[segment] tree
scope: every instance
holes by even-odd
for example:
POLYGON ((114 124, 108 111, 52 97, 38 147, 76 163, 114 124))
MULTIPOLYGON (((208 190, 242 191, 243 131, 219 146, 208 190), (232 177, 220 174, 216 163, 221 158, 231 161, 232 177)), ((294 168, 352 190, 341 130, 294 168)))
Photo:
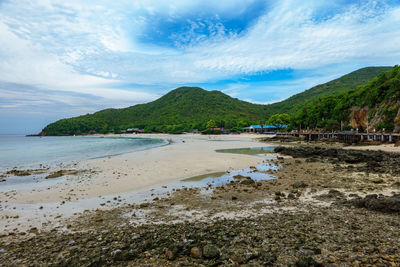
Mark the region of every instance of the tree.
POLYGON ((284 125, 288 125, 290 122, 290 117, 288 114, 284 113, 282 114, 275 114, 270 117, 267 123, 273 125, 279 129, 281 129, 284 125))
POLYGON ((207 129, 216 128, 217 126, 215 121, 213 120, 209 120, 206 125, 206 127, 207 129))
POLYGON ((242 132, 242 127, 240 127, 234 126, 236 127, 232 127, 230 130, 230 132, 235 132, 239 133, 242 132))

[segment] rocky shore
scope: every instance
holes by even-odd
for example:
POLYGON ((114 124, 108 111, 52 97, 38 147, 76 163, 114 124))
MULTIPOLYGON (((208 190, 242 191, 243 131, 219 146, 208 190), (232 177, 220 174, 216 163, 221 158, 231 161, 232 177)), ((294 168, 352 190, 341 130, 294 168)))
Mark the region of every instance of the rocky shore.
MULTIPOLYGON (((72 219, 65 221, 65 226, 49 231, 31 230, 27 232, 15 232, 0 238, 0 266, 182 266, 381 266, 400 266, 400 155, 376 151, 360 151, 346 150, 336 147, 294 144, 275 148, 276 157, 265 161, 275 167, 266 172, 278 179, 255 181, 247 177, 237 177, 231 183, 213 188, 183 188, 172 192, 164 198, 155 197, 152 201, 135 205, 130 204, 108 210, 88 211, 72 219)), ((254 172, 264 172, 254 168, 254 172)))

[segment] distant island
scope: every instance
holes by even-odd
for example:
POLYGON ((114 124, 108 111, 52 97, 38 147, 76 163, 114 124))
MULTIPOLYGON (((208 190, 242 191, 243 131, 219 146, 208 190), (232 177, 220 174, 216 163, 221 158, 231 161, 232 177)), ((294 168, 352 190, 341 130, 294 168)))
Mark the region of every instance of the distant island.
POLYGON ((179 133, 197 131, 203 131, 210 127, 210 120, 214 126, 236 132, 240 132, 243 128, 252 124, 262 124, 268 122, 272 115, 289 114, 288 130, 301 128, 335 130, 357 128, 362 132, 365 128, 398 132, 400 131, 400 66, 394 67, 369 67, 360 69, 329 82, 312 88, 280 102, 268 105, 253 104, 229 96, 219 91, 208 91, 198 87, 181 87, 171 91, 162 97, 152 102, 121 109, 106 109, 95 113, 67 119, 62 119, 46 126, 39 135, 76 135, 102 133, 120 133, 130 129, 140 129, 145 132, 179 133))

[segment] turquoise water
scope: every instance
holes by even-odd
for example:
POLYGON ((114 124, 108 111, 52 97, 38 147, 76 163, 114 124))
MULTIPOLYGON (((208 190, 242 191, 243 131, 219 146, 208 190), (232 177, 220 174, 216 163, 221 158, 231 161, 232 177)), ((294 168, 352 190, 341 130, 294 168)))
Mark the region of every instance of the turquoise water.
POLYGON ((130 152, 147 149, 158 146, 165 145, 166 141, 160 139, 127 137, 71 137, 27 137, 20 135, 0 135, 0 171, 17 167, 18 169, 33 168, 37 168, 42 164, 46 166, 52 166, 61 163, 75 162, 87 159, 110 156, 130 152))

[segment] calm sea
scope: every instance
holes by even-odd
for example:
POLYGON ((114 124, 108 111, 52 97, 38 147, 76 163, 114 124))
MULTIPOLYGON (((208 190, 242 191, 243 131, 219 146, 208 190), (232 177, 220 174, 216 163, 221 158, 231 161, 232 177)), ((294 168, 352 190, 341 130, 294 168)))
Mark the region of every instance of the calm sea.
POLYGON ((60 163, 74 162, 87 159, 102 157, 152 148, 166 144, 166 141, 160 139, 127 137, 31 137, 27 137, 20 135, 0 135, 0 171, 16 167, 20 169, 29 168, 37 168, 41 164, 51 166, 60 163))

